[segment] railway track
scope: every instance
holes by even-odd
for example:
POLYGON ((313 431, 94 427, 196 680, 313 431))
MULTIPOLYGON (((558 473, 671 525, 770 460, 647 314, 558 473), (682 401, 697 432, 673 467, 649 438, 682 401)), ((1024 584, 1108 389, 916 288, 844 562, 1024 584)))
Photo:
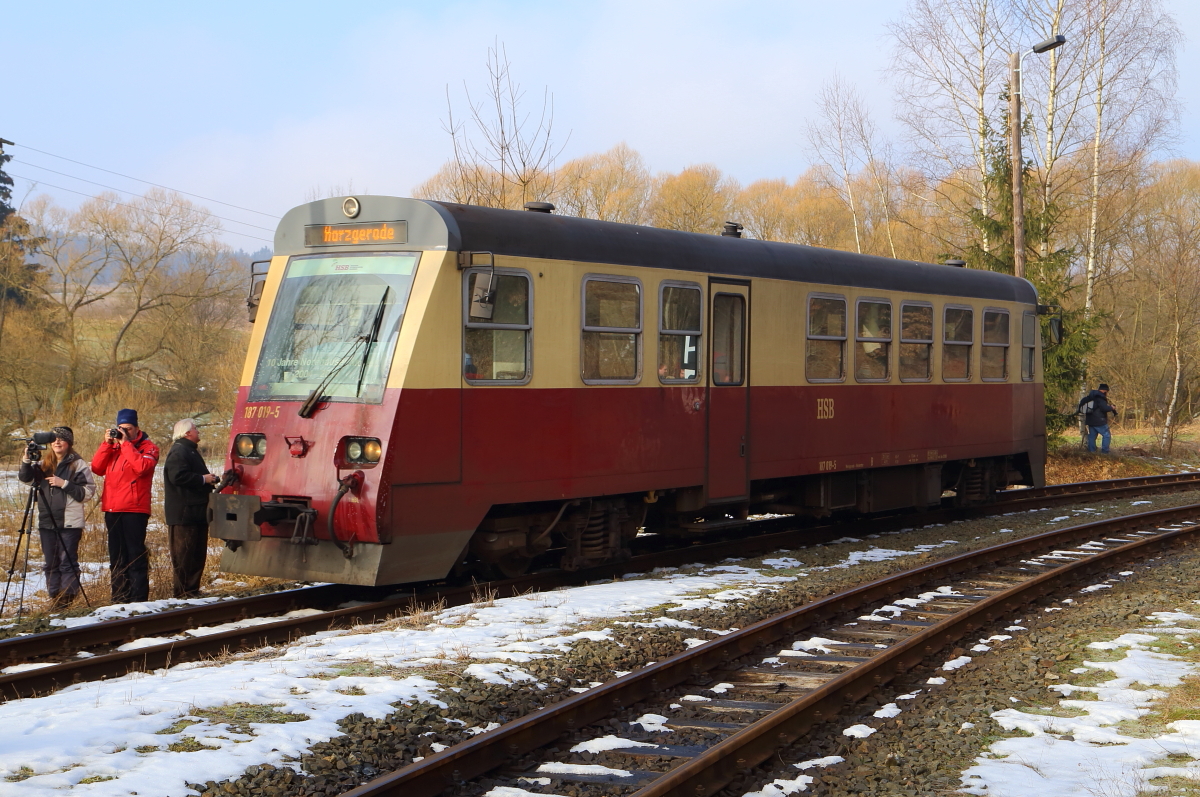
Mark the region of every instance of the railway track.
MULTIPOLYGON (((288 642, 306 634, 375 621, 443 601, 448 607, 475 601, 482 587, 438 585, 362 604, 363 589, 338 585, 325 585, 108 621, 86 626, 0 640, 0 666, 15 670, 0 675, 0 700, 29 697, 76 683, 115 677, 134 671, 150 671, 177 663, 288 642), (163 637, 161 644, 142 644, 127 650, 113 649, 153 637, 163 637), (355 605, 329 609, 348 602, 355 605), (259 622, 245 625, 253 617, 259 622)), ((1072 503, 1082 499, 1105 500, 1200 487, 1200 472, 1060 485, 1002 492, 994 504, 963 509, 943 509, 917 516, 909 514, 796 529, 792 516, 747 522, 724 532, 734 538, 648 551, 628 560, 573 573, 557 571, 491 583, 484 588, 499 598, 633 573, 731 556, 746 557, 779 549, 823 542, 846 536, 864 536, 920 523, 940 523, 1010 511, 1072 503)))
POLYGON ((484 774, 507 776, 519 787, 523 782, 609 784, 621 795, 636 787, 635 797, 699 797, 716 793, 804 736, 812 727, 837 717, 844 708, 918 665, 938 660, 946 647, 1057 591, 1074 587, 1129 560, 1154 555, 1200 533, 1200 504, 1099 521, 1033 536, 945 560, 867 584, 783 613, 720 637, 484 733, 347 792, 345 797, 412 797, 448 794, 484 774), (573 747, 600 751, 611 766, 563 764, 538 751, 582 730, 599 737, 573 747), (664 732, 654 742, 602 735, 612 719, 632 710, 642 714, 641 725, 664 732), (708 738, 700 744, 672 744, 672 731, 702 732, 708 738))

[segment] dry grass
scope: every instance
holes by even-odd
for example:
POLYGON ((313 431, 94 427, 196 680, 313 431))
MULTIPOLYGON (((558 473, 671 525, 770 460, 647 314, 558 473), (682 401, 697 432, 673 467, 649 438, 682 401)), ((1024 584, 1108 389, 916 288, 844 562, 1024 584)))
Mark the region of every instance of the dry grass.
POLYGON ((1061 449, 1048 454, 1046 465, 1046 484, 1059 484, 1161 474, 1167 472, 1154 461, 1132 456, 1091 454, 1075 449, 1061 449))
MULTIPOLYGON (((93 608, 111 604, 111 587, 107 568, 97 567, 108 562, 107 536, 98 498, 87 504, 86 527, 79 547, 79 560, 85 572, 84 589, 93 608)), ((18 542, 18 532, 29 488, 15 478, 20 459, 14 458, 0 466, 0 493, 0 593, 18 542)), ((160 476, 156 474, 152 497, 152 512, 146 539, 149 560, 150 600, 172 598, 172 578, 169 542, 163 514, 160 476)), ((220 547, 210 546, 200 588, 206 594, 238 594, 265 589, 276 589, 289 583, 277 579, 237 576, 225 583, 213 583, 222 576, 219 572, 220 547)), ((26 555, 25 542, 33 541, 28 557, 30 576, 40 576, 42 558, 34 516, 33 533, 20 537, 21 547, 16 556, 16 571, 11 582, 6 618, 15 617, 26 555)), ((46 614, 50 608, 48 597, 43 591, 34 592, 27 586, 24 597, 24 613, 35 617, 46 614)), ((87 610, 84 600, 79 598, 70 612, 77 615, 87 610)), ((77 449, 86 457, 91 451, 81 446, 77 449)))
POLYGON ((438 614, 445 609, 447 605, 445 599, 441 599, 431 604, 416 603, 393 615, 383 622, 354 628, 349 633, 373 633, 400 629, 417 630, 423 630, 433 622, 438 614))
POLYGON ((488 584, 477 584, 473 584, 472 593, 471 605, 478 608, 483 608, 494 607, 498 592, 488 584))
POLYGON ((1180 720, 1200 720, 1200 677, 1185 677, 1181 684, 1169 690, 1167 696, 1153 704, 1151 713, 1138 720, 1141 728, 1161 733, 1166 732, 1168 724, 1180 720))

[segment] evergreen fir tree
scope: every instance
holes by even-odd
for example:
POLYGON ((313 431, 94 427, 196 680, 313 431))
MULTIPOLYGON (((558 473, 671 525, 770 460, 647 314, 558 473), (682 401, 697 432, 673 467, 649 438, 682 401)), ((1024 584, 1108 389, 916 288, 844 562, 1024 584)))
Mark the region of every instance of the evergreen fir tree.
MULTIPOLYGON (((1075 408, 1078 387, 1084 377, 1086 360, 1096 345, 1094 333, 1099 321, 1095 314, 1089 318, 1073 297, 1079 286, 1072 281, 1070 270, 1076 254, 1073 248, 1050 248, 1061 211, 1051 203, 1039 209, 1034 202, 1027 202, 1025 210, 1026 251, 1026 278, 1036 287, 1040 303, 1061 308, 1063 324, 1062 343, 1051 345, 1047 333, 1049 317, 1041 316, 1047 435, 1052 435, 1070 428, 1076 423, 1075 408)), ((965 249, 964 258, 970 267, 1014 274, 1012 178, 1011 160, 1007 137, 989 133, 989 167, 984 187, 993 198, 990 215, 973 208, 971 221, 981 235, 965 249), (984 235, 989 244, 986 251, 983 246, 984 235)), ((1029 162, 1023 162, 1022 173, 1026 197, 1033 196, 1029 162)))
POLYGON ((5 165, 11 160, 12 156, 4 151, 4 145, 13 143, 0 138, 0 227, 4 227, 5 220, 16 211, 11 205, 11 199, 13 180, 5 171, 5 165))

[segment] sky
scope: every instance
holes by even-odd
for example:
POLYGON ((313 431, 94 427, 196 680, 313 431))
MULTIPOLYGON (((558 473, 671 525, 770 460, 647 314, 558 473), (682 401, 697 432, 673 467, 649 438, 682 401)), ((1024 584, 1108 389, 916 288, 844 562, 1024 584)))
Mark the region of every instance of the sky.
MULTIPOLYGON (((16 179, 15 202, 44 191, 67 208, 108 187, 137 194, 148 188, 133 177, 204 197, 197 200, 222 217, 228 243, 252 251, 270 240, 275 221, 285 210, 318 196, 353 192, 407 196, 451 156, 447 103, 461 116, 468 109, 463 87, 483 96, 488 48, 502 44, 530 111, 536 114, 547 91, 553 96, 553 139, 561 145, 558 162, 602 151, 624 141, 657 173, 709 162, 744 183, 766 178, 794 178, 810 165, 803 132, 821 85, 836 73, 859 89, 884 134, 898 137, 888 77, 890 53, 886 24, 903 18, 903 0, 764 0, 760 2, 669 0, 549 3, 520 0, 442 0, 436 3, 371 0, 348 3, 290 2, 175 4, 121 2, 111 5, 49 1, 7 5, 3 11, 4 100, 0 112, 0 137, 16 143, 7 171, 16 179)), ((1179 97, 1185 106, 1178 139, 1170 155, 1200 160, 1200 4, 1165 0, 1187 38, 1179 57, 1179 97)))

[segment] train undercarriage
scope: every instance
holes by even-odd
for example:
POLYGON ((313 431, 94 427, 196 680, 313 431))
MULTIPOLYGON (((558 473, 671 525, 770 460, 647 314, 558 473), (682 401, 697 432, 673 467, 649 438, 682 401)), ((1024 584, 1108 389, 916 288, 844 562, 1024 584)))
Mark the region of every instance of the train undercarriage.
POLYGON ((944 505, 967 506, 987 504, 1007 485, 1036 485, 1033 464, 1025 454, 765 480, 753 484, 749 500, 706 505, 702 486, 554 502, 494 506, 470 539, 454 569, 457 577, 512 578, 525 572, 534 564, 575 570, 630 557, 630 542, 643 531, 682 537, 710 534, 745 525, 753 515, 783 514, 814 518, 875 514, 909 509, 922 510, 944 505))

